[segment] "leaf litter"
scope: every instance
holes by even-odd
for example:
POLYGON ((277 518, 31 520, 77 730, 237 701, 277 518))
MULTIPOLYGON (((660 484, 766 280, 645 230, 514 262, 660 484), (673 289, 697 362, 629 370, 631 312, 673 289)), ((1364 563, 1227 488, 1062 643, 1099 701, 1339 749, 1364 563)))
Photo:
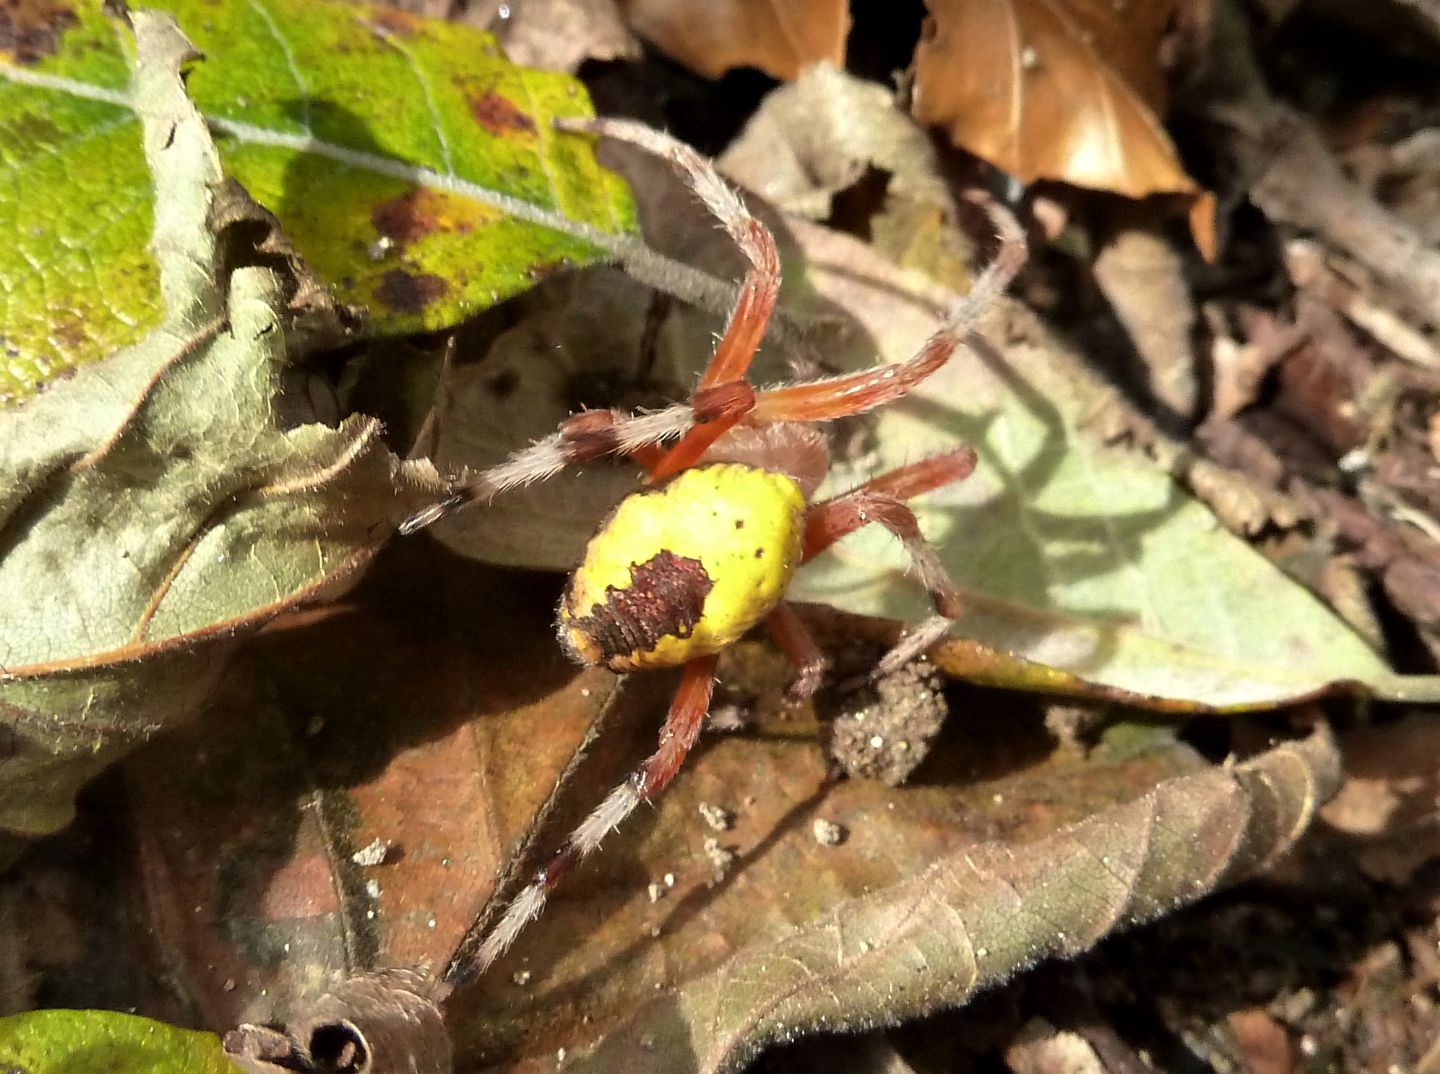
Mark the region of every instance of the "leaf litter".
MULTIPOLYGON (((1084 426, 1092 399, 1059 341, 1016 305, 1002 302, 986 333, 1004 343, 967 348, 909 398, 869 419, 863 438, 872 447, 836 465, 835 490, 961 440, 976 446, 982 464, 969 481, 916 503, 921 523, 970 599, 955 637, 1062 674, 1050 681, 1060 689, 1216 708, 1264 707, 1353 681, 1384 696, 1428 687, 1396 679, 1378 656, 1320 603, 1232 535, 1154 466, 1092 444, 1084 426), (1257 592, 1266 592, 1266 619, 1249 616, 1257 592)), ((584 291, 583 321, 565 293, 555 311, 523 315, 443 400, 441 465, 490 466, 512 447, 496 418, 503 415, 521 443, 568 412, 564 367, 579 369, 637 362, 641 307, 623 285, 584 291), (533 358, 554 345, 551 317, 564 335, 562 368, 546 368, 533 358), (496 400, 491 378, 504 376, 509 392, 496 400)), ((908 358, 955 297, 918 276, 896 271, 865 245, 826 229, 793 220, 779 224, 790 304, 820 320, 842 320, 845 337, 825 340, 825 368, 843 369, 908 358)), ((599 474, 564 475, 496 504, 481 526, 462 518, 447 525, 441 539, 467 554, 512 565, 563 569, 573 562, 626 476, 598 466, 599 474)), ((919 616, 924 594, 899 581, 906 568, 885 534, 862 532, 799 574, 793 595, 859 614, 908 621, 919 616)), ((638 199, 653 242, 687 247, 702 263, 727 256, 656 169, 643 160, 627 168, 638 199)), ((659 370, 685 370, 704 350, 709 321, 689 310, 672 312, 656 335, 659 370)), ((985 680, 1043 683, 1021 663, 985 680)), ((770 370, 783 357, 769 350, 770 370)))
MULTIPOLYGON (((944 989, 966 993, 972 982, 1001 978, 1042 952, 1077 952, 1115 920, 1127 921, 1171 908, 1175 898, 1189 898, 1268 858, 1289 842, 1335 780, 1335 756, 1320 736, 1299 747, 1285 747, 1237 769, 1203 769, 1183 749, 1155 750, 1145 759, 1097 773, 1092 790, 1070 798, 1046 792, 1043 770, 1030 769, 1001 791, 981 783, 975 787, 977 807, 986 793, 1015 804, 1015 815, 1005 822, 1005 812, 987 816, 978 826, 995 825, 1001 838, 989 844, 972 829, 956 827, 956 800, 937 789, 932 818, 888 831, 882 824, 873 837, 884 841, 864 844, 870 819, 913 802, 913 793, 875 798, 876 790, 852 783, 829 789, 804 730, 798 736, 781 734, 775 745, 787 754, 770 767, 753 740, 715 743, 693 770, 701 788, 677 790, 682 796, 694 790, 698 802, 661 802, 653 828, 626 835, 615 861, 604 855, 587 868, 591 877, 612 877, 588 888, 581 877, 570 900, 561 899, 555 916, 522 947, 514 955, 522 968, 488 981, 474 995, 455 998, 454 1008, 465 1031, 461 1052, 502 1061, 528 1053, 540 1059, 544 1049, 563 1039, 567 1059, 576 1060, 575 1047, 592 1048, 578 1060, 591 1068, 634 1068, 635 1055, 699 1070, 729 1068, 764 1041, 781 1039, 814 1026, 870 1024, 957 1000, 944 989), (849 952, 844 943, 835 943, 835 926, 855 940, 852 922, 870 920, 870 912, 883 924, 912 898, 916 877, 899 863, 895 877, 873 874, 851 887, 836 878, 850 866, 837 868, 837 859, 857 838, 869 849, 873 868, 877 847, 890 847, 898 831, 903 839, 929 836, 940 841, 916 857, 945 873, 945 862, 965 858, 995 865, 990 878, 999 878, 1007 896, 1025 884, 1024 862, 1032 862, 1031 879, 1039 882, 1023 905, 1044 911, 1031 930, 1024 926, 988 931, 985 897, 970 902, 960 892, 953 903, 942 898, 934 903, 946 928, 942 941, 953 939, 952 921, 957 907, 982 911, 965 937, 972 976, 954 976, 956 952, 943 952, 932 968, 937 979, 947 965, 951 975, 939 982, 939 990, 926 988, 922 979, 913 991, 901 988, 899 1006, 894 991, 877 997, 869 962, 883 966, 879 978, 912 986, 916 966, 904 959, 904 943, 893 950, 885 943, 860 950, 869 940, 858 936, 854 966, 846 966, 844 957, 828 966, 807 961, 815 953, 805 947, 805 936, 822 937, 821 956, 849 952), (706 897, 697 898, 696 880, 675 867, 675 848, 656 847, 672 828, 678 848, 697 838, 694 805, 737 800, 735 837, 728 853, 735 857, 715 901, 734 895, 738 920, 717 929, 706 897), (800 842, 822 857, 807 869, 783 822, 758 822, 755 831, 746 832, 746 811, 790 806, 801 801, 805 817, 842 825, 853 837, 841 848, 818 848, 806 822, 795 826, 800 842), (1053 870, 1110 864, 1089 842, 1095 835, 1130 849, 1145 846, 1136 866, 1121 880, 1106 868, 1095 885, 1079 881, 1070 888, 1047 883, 1053 870), (613 906, 631 897, 644 899, 645 906, 671 907, 676 897, 687 911, 675 922, 673 946, 638 966, 630 966, 637 954, 668 942, 668 919, 657 925, 613 906), (1046 910, 1057 887, 1066 899, 1096 893, 1092 914, 1046 910), (675 879, 660 902, 651 900, 635 873, 675 879), (750 921, 763 903, 754 896, 762 891, 787 903, 771 921, 750 921), (1187 769, 1192 773, 1139 797, 1125 791, 1131 778, 1136 790, 1187 769), (795 966, 800 982, 790 990, 775 973, 775 965, 795 966), (1047 836, 1055 821, 1093 816, 1068 832, 1047 836), (1105 795, 1115 800, 1130 798, 1134 802, 1110 812, 1096 811, 1105 795), (797 770, 808 770, 815 792, 807 798, 795 779, 797 770), (653 993, 656 980, 670 980, 681 987, 657 998, 653 993), (835 981, 847 986, 864 969, 857 995, 835 988, 835 981), (730 974, 738 970, 747 989, 729 990, 730 974), (1205 838, 1186 838, 1187 822, 1202 826, 1205 838), (491 1017, 484 1013, 498 994, 504 1014, 491 1017), (860 916, 852 916, 847 897, 860 899, 860 916), (1167 840, 1182 850, 1178 855, 1163 851, 1167 840), (670 862, 670 870, 657 872, 653 861, 670 862), (562 980, 578 980, 571 988, 555 988, 562 980), (1254 835, 1253 842, 1235 838, 1238 831, 1254 835), (553 1031, 558 1023, 571 1035, 565 1038, 553 1031), (1162 836, 1150 843, 1135 832, 1162 836), (600 968, 581 973, 575 966, 596 965, 600 968), (850 813, 845 806, 846 795, 855 795, 850 813), (777 963, 786 956, 798 956, 798 962, 777 963), (612 942, 619 955, 604 952, 612 942), (1139 826, 1127 825, 1139 813, 1139 826), (767 842, 765 832, 777 832, 767 842), (795 883, 804 874, 806 885, 795 883), (981 970, 997 970, 989 977, 981 970), (507 997, 507 988, 519 990, 507 997)), ((410 848, 421 845, 400 831, 399 837, 377 825, 362 825, 339 839, 331 832, 320 831, 305 852, 314 861, 353 861, 353 851, 379 839, 401 853, 367 869, 379 871, 404 862, 410 848)), ((353 972, 375 953, 353 945, 354 932, 341 925, 333 945, 340 956, 328 972, 353 972)), ((404 939, 409 928, 417 938, 433 927, 422 913, 407 925, 399 914, 392 920, 408 961, 423 944, 404 939)), ((532 794, 564 749, 545 762, 517 767, 532 794)), ((932 763, 950 779, 967 770, 950 754, 932 763)), ((314 872, 301 890, 317 891, 334 864, 314 872)), ((589 782, 608 787, 605 779, 581 776, 572 792, 583 799, 589 782)), ((336 627, 337 649, 344 649, 346 615, 322 625, 336 627)), ((442 951, 454 938, 454 925, 462 916, 456 912, 437 943, 442 951)), ((1028 339, 1028 324, 1015 332, 1016 312, 1005 311, 1009 334, 1028 339)), ((401 781, 418 785, 435 777, 436 767, 421 766, 422 775, 401 781)), ((372 802, 383 807, 390 795, 381 776, 372 802)), ((482 600, 474 603, 471 619, 483 619, 492 609, 482 600)), ((264 903, 264 876, 253 887, 263 906, 282 908, 286 903, 264 903)), ((378 882, 391 898, 404 896, 403 885, 378 882)), ((862 469, 866 464, 863 434, 854 459, 862 469)), ((363 776, 345 784, 364 799, 363 776)), ((806 245, 802 235, 801 250, 833 253, 835 248, 806 245)), ((459 752, 445 752, 439 770, 457 761, 459 752)), ((350 684, 359 698, 367 687, 363 676, 350 684)), ((177 838, 169 852, 176 860, 187 839, 177 838)), ((276 651, 284 650, 287 635, 276 633, 276 651)), ((464 898, 480 898, 481 883, 468 891, 464 898)), ((987 708, 975 706, 975 714, 995 711, 994 697, 987 708)), ((167 919, 180 920, 178 900, 167 919)), ((209 986, 218 993, 226 993, 224 981, 209 986)), ((375 762, 389 767, 383 748, 375 762)), ((313 687, 297 689, 297 698, 309 695, 313 687)), ((913 918, 923 931, 926 913, 913 918)), ((310 989, 298 988, 293 995, 313 995, 310 989)), ((846 270, 855 262, 837 258, 846 270)))

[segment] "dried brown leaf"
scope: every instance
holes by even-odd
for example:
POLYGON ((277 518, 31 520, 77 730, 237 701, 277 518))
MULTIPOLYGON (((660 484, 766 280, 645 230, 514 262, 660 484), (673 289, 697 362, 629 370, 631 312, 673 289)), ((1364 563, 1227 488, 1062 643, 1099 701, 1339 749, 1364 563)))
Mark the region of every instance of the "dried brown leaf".
POLYGON ((843 62, 845 41, 850 24, 845 0, 622 0, 621 8, 634 29, 666 53, 706 77, 715 78, 734 67, 755 67, 781 79, 794 79, 808 65, 825 60, 837 66, 843 62))
POLYGON ((1145 795, 1031 844, 982 844, 948 854, 905 881, 826 908, 772 941, 749 946, 711 972, 644 1003, 571 1069, 579 1071, 720 1071, 736 1069, 765 1043, 816 1028, 835 1029, 897 1020, 964 1003, 977 992, 1044 958, 1072 956, 1087 949, 1110 931, 1159 916, 1265 865, 1289 848, 1339 781, 1339 756, 1323 731, 1305 742, 1288 744, 1232 769, 1214 769, 1164 782, 1145 795))
POLYGON ((417 541, 382 563, 345 613, 257 639, 235 665, 205 721, 152 745, 126 766, 141 845, 140 865, 152 929, 175 984, 212 1027, 296 1020, 326 990, 355 974, 381 966, 420 966, 436 978, 485 904, 512 849, 527 831, 595 715, 611 700, 614 679, 603 671, 579 672, 557 651, 550 620, 553 587, 463 562, 417 541))
POLYGON ((1169 30, 1176 5, 1173 1, 1108 3, 1095 0, 926 0, 931 16, 915 55, 914 115, 923 123, 944 127, 952 141, 1027 182, 1048 179, 1137 198, 1166 193, 1196 194, 1191 227, 1203 251, 1213 248, 1213 204, 1187 175, 1159 119, 1166 106, 1166 73, 1160 62, 1162 41, 1169 30))

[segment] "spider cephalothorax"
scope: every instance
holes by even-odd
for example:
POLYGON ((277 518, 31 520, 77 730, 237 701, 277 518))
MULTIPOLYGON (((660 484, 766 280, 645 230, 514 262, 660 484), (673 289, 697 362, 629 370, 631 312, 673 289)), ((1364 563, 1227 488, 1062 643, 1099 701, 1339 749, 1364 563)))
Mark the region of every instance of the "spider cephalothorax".
POLYGON ((567 587, 557 616, 560 642, 575 659, 619 671, 682 666, 681 682, 654 753, 590 815, 510 904, 464 968, 467 975, 488 967, 539 912, 552 886, 640 803, 658 795, 675 775, 696 740, 708 711, 718 653, 762 622, 799 671, 790 691, 801 698, 816 691, 826 660, 784 595, 795 570, 848 534, 869 523, 880 523, 904 544, 935 604, 937 615, 912 631, 876 668, 883 674, 916 656, 937 639, 960 609, 956 588, 903 501, 968 476, 976 462, 966 447, 899 468, 829 500, 812 500, 830 464, 818 423, 858 414, 900 398, 942 366, 966 339, 972 321, 1008 284, 1024 259, 1024 239, 1012 218, 991 201, 984 202, 1000 232, 1000 253, 941 327, 910 360, 829 378, 757 390, 745 379, 779 292, 779 261, 773 238, 706 161, 687 146, 637 123, 599 119, 587 128, 644 147, 673 164, 738 245, 751 264, 715 352, 689 402, 640 416, 607 410, 586 411, 563 422, 555 434, 455 486, 450 495, 401 526, 403 534, 420 529, 456 508, 605 455, 627 455, 646 470, 648 487, 625 498, 599 528, 567 587))

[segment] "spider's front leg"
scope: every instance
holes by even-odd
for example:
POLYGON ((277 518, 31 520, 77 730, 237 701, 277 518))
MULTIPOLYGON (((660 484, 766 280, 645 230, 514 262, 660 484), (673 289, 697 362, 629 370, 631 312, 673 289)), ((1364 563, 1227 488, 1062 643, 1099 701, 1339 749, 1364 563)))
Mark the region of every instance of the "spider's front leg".
MULTIPOLYGON (((737 193, 718 173, 712 162, 684 143, 660 131, 630 120, 606 118, 591 120, 560 122, 564 129, 583 130, 639 146, 670 163, 728 233, 750 264, 724 331, 699 383, 694 400, 699 412, 708 392, 743 385, 776 303, 781 280, 778 251, 771 231, 748 210, 737 193)), ((748 414, 751 407, 731 407, 701 421, 648 470, 652 483, 669 477, 699 462, 710 446, 748 414)))
POLYGON ((586 131, 637 145, 669 162, 727 231, 750 263, 722 336, 690 402, 652 414, 633 416, 610 410, 584 412, 564 421, 556 433, 518 452, 496 467, 454 483, 448 495, 404 521, 398 532, 411 535, 472 502, 489 499, 506 490, 544 480, 564 468, 613 454, 629 454, 643 465, 653 483, 694 465, 718 438, 745 418, 754 407, 755 393, 745 378, 775 306, 780 284, 779 257, 771 231, 746 209, 736 192, 719 176, 712 163, 684 143, 642 124, 622 119, 560 121, 561 129, 586 131), (663 451, 657 446, 678 438, 678 442, 663 451))

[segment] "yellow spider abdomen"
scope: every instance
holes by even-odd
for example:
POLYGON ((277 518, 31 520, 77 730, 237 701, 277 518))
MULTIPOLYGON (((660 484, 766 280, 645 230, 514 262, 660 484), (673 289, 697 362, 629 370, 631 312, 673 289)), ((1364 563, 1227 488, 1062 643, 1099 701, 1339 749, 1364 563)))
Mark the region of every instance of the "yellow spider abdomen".
POLYGON ((772 611, 782 597, 800 560, 806 502, 800 487, 790 477, 740 464, 720 463, 686 469, 661 488, 634 493, 621 502, 588 545, 583 562, 571 579, 559 611, 559 637, 573 656, 585 664, 604 664, 616 671, 674 666, 727 647, 772 611))

